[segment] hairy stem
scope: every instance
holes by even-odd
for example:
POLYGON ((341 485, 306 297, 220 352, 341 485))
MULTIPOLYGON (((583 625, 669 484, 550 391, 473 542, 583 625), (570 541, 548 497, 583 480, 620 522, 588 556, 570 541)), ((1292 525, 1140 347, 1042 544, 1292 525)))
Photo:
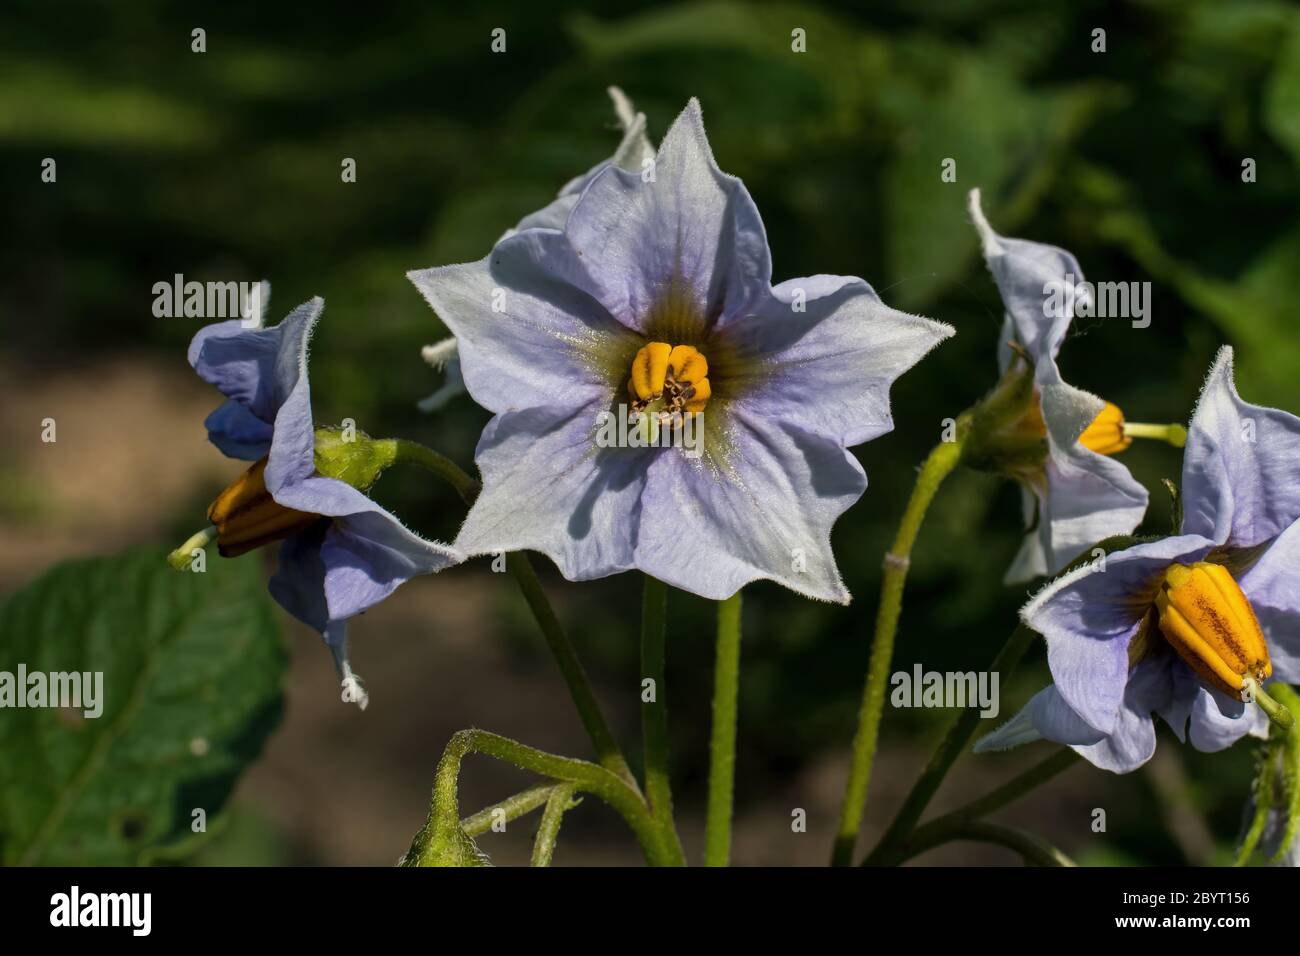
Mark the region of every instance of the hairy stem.
POLYGON ((601 711, 583 666, 545 594, 527 555, 521 551, 507 556, 507 566, 518 585, 568 686, 571 697, 593 745, 599 763, 619 776, 635 788, 636 784, 620 748, 601 711))
POLYGON ((740 591, 719 604, 717 614, 717 642, 710 750, 704 860, 706 866, 727 866, 729 862, 733 808, 738 689, 740 662, 742 597, 740 591))
POLYGON ((558 785, 550 784, 542 784, 524 790, 461 820, 461 827, 467 836, 473 837, 488 833, 498 819, 504 822, 510 822, 523 816, 540 806, 544 805, 558 785))
POLYGON ((554 788, 546 804, 535 840, 531 860, 531 867, 548 867, 552 859, 562 820, 563 814, 574 805, 573 798, 576 789, 574 785, 561 785, 554 788))
POLYGON ((458 847, 467 836, 460 823, 457 799, 460 767, 465 755, 472 753, 484 754, 565 784, 573 784, 573 790, 591 793, 609 805, 623 817, 636 836, 648 861, 653 865, 671 865, 674 861, 664 850, 661 834, 643 799, 620 777, 608 769, 589 762, 551 754, 483 730, 470 729, 457 732, 450 740, 438 765, 428 820, 416 837, 404 861, 404 865, 427 866, 458 858, 447 849, 458 847))
POLYGON ((933 848, 943 843, 963 840, 1000 845, 1019 853, 1028 865, 1055 867, 1072 867, 1077 866, 1066 854, 1048 842, 1037 836, 1008 826, 982 821, 968 821, 948 832, 928 834, 928 844, 916 846, 914 855, 933 848))
POLYGON ((851 863, 865 805, 878 740, 887 684, 911 552, 927 510, 939 487, 960 461, 965 429, 958 427, 955 441, 941 443, 933 449, 919 470, 916 482, 893 544, 885 559, 875 631, 851 755, 850 767, 832 859, 832 865, 843 866, 851 863))
POLYGON ((674 823, 670 779, 670 762, 666 702, 665 661, 667 586, 647 574, 644 581, 641 640, 641 659, 642 679, 650 681, 650 699, 646 701, 643 690, 642 711, 642 730, 645 766, 645 793, 653 817, 668 850, 680 863, 684 863, 684 857, 674 823))
POLYGON ((897 865, 929 849, 959 837, 969 824, 1014 802, 1079 762, 1079 756, 1070 748, 1064 748, 1024 771, 983 797, 920 826, 902 841, 887 848, 881 847, 863 861, 862 866, 890 866, 897 865))
MULTIPOLYGON (((981 720, 978 710, 971 708, 962 710, 954 717, 926 767, 906 797, 902 806, 871 856, 888 851, 903 841, 914 829, 930 800, 937 791, 948 771, 969 743, 981 720)), ((1003 686, 1033 641, 1035 633, 1021 622, 1016 628, 991 665, 990 670, 999 672, 1003 686)))
MULTIPOLYGON (((585 671, 570 641, 541 586, 531 562, 525 553, 519 552, 507 556, 507 566, 519 587, 565 680, 581 720, 591 740, 600 764, 620 776, 635 789, 635 780, 600 708, 585 671)), ((479 484, 450 459, 416 442, 403 439, 392 439, 394 461, 416 464, 427 469, 446 481, 458 492, 466 504, 471 504, 480 490, 479 484)))

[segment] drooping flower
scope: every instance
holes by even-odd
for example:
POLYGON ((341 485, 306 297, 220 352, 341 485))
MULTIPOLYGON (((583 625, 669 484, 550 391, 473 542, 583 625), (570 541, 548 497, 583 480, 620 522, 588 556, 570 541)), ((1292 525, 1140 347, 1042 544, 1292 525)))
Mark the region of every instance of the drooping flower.
MULTIPOLYGON (((597 164, 585 173, 568 181, 553 201, 541 209, 527 215, 502 235, 504 239, 525 228, 546 228, 563 229, 568 216, 589 183, 608 166, 613 165, 638 174, 655 155, 646 134, 646 116, 636 111, 630 101, 619 87, 612 86, 607 89, 623 132, 622 139, 611 157, 597 164)), ((424 347, 422 357, 434 368, 445 373, 444 383, 439 389, 417 403, 420 410, 429 413, 439 410, 450 400, 465 391, 455 339, 449 338, 424 347)))
POLYGON ((953 331, 947 326, 889 309, 861 279, 822 275, 772 285, 769 249, 759 214, 741 181, 718 170, 693 99, 667 134, 654 160, 635 173, 613 164, 595 174, 558 228, 527 227, 502 240, 483 261, 413 272, 409 276, 457 338, 463 374, 471 397, 495 414, 476 449, 484 486, 455 543, 469 555, 530 548, 548 554, 570 580, 592 579, 634 568, 707 598, 723 599, 750 581, 769 578, 810 597, 847 601, 830 546, 830 527, 865 489, 865 474, 846 449, 890 431, 890 383, 953 331), (613 442, 601 438, 612 417, 635 425, 613 442), (700 443, 689 447, 689 433, 702 425, 700 443))
POLYGON ((1232 351, 1224 347, 1212 368, 1191 424, 1182 476, 1182 523, 1178 535, 1139 543, 1073 570, 1043 588, 1020 612, 1023 620, 1046 639, 1053 684, 1038 694, 1014 719, 980 740, 976 750, 1002 749, 1041 737, 1068 745, 1100 767, 1126 773, 1150 759, 1155 747, 1154 714, 1164 718, 1179 738, 1206 752, 1225 748, 1246 734, 1262 735, 1267 725, 1265 681, 1300 682, 1300 434, 1300 419, 1288 413, 1243 402, 1232 381, 1232 351))
POLYGON ((188 566, 192 548, 215 539, 222 556, 234 556, 280 540, 279 566, 268 586, 273 597, 286 611, 323 634, 343 681, 343 700, 366 706, 367 696, 348 662, 346 620, 375 605, 411 576, 435 572, 461 559, 453 547, 420 538, 363 493, 392 459, 385 456, 387 444, 313 425, 307 367, 309 340, 324 303, 316 298, 300 306, 274 328, 248 327, 238 319, 209 325, 196 334, 189 348, 189 361, 199 375, 228 398, 205 422, 210 439, 226 456, 255 462, 220 495, 208 510, 212 526, 172 554, 177 566, 188 566))
POLYGON ((1083 273, 1074 257, 1065 250, 1025 240, 1000 237, 991 229, 981 210, 979 190, 971 190, 970 209, 988 263, 1006 309, 997 355, 1003 378, 984 407, 994 409, 987 422, 976 420, 969 464, 1010 475, 1020 483, 1028 533, 1005 579, 1009 584, 1059 572, 1086 547, 1111 536, 1130 533, 1143 520, 1149 493, 1113 455, 1127 448, 1133 438, 1118 407, 1064 381, 1055 360, 1074 314, 1073 290, 1083 283, 1083 273), (1052 290, 1068 289, 1071 295, 1052 303, 1052 290), (981 448, 991 449, 984 462, 974 458, 981 448))

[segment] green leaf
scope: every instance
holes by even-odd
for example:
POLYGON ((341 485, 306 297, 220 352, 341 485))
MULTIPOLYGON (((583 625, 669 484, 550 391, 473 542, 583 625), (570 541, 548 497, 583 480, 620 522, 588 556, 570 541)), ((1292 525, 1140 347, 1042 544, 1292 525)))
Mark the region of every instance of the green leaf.
POLYGON ((1293 18, 1268 88, 1265 99, 1263 123, 1277 139, 1286 146, 1295 162, 1300 167, 1300 15, 1292 11, 1293 18))
POLYGON ((1295 228, 1270 241, 1232 282, 1204 275, 1168 251, 1128 185, 1110 170, 1081 164, 1071 174, 1078 200, 1088 206, 1098 235, 1120 246, 1156 279, 1173 287, 1184 301, 1213 320, 1237 347, 1236 369, 1239 382, 1249 382, 1250 401, 1286 407, 1294 394, 1294 370, 1300 363, 1300 343, 1293 334, 1294 312, 1292 307, 1295 265, 1300 259, 1300 228, 1295 228))
POLYGON ((204 573, 177 573, 157 551, 132 551, 116 557, 74 561, 57 566, 0 604, 0 672, 87 672, 103 674, 99 717, 85 717, 83 711, 48 707, 3 710, 0 717, 0 858, 5 864, 128 865, 184 856, 218 828, 217 818, 240 772, 254 759, 281 716, 286 655, 257 558, 211 561, 204 573), (196 809, 205 813, 206 835, 192 829, 196 809))
POLYGON ((1058 163, 1111 93, 1098 84, 1081 84, 1047 93, 1033 91, 1014 76, 1009 67, 945 45, 924 43, 899 57, 902 68, 890 109, 898 129, 898 148, 885 174, 888 272, 893 283, 887 299, 903 308, 920 308, 966 273, 979 245, 966 208, 967 191, 979 186, 985 195, 986 211, 1001 233, 1007 234, 1027 216, 1057 172, 1058 163), (942 78, 925 78, 917 66, 918 59, 946 64, 942 78), (954 163, 955 181, 945 182, 940 176, 948 159, 954 163))

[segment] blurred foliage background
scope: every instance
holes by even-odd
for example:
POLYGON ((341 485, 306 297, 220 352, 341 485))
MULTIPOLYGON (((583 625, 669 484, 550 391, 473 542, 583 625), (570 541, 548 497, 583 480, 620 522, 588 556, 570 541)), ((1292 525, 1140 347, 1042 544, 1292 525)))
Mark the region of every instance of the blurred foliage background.
MULTIPOLYGON (((827 854, 875 608, 880 563, 920 461, 942 427, 992 384, 1001 307, 965 213, 966 190, 979 185, 995 229, 1071 249, 1091 280, 1153 283, 1151 327, 1104 319, 1078 321, 1060 356, 1064 375, 1146 421, 1186 421, 1217 346, 1237 345, 1239 387, 1247 400, 1296 409, 1300 350, 1293 285, 1300 261, 1300 7, 1270 0, 1044 4, 1030 0, 881 0, 863 3, 318 4, 10 3, 0 15, 0 309, 4 316, 0 366, 21 382, 72 371, 94 403, 97 369, 121 356, 181 372, 195 320, 153 317, 151 285, 162 279, 271 280, 271 321, 314 294, 328 303, 313 349, 313 397, 322 423, 350 416, 369 432, 421 438, 468 466, 486 414, 465 396, 430 418, 414 406, 441 383, 418 350, 446 333, 403 275, 407 269, 480 258, 502 231, 611 151, 619 136, 604 88, 617 83, 646 114, 656 142, 689 96, 699 96, 719 165, 744 179, 765 219, 778 280, 821 272, 862 275, 890 304, 952 323, 960 333, 902 379, 893 393, 897 431, 858 450, 872 487, 835 529, 835 547, 855 601, 848 609, 811 604, 765 584, 747 590, 738 788, 740 810, 788 820, 790 803, 764 808, 791 781, 817 779, 826 813, 809 824, 819 846, 779 858, 815 863, 827 854), (40 162, 57 158, 57 186, 39 182, 40 162), (507 53, 489 52, 493 28, 507 29, 507 53), (357 183, 340 183, 342 158, 357 160, 357 183), (192 28, 207 30, 207 53, 190 52, 192 28), (957 183, 941 182, 940 163, 956 159, 957 183), (793 28, 806 30, 807 53, 791 52, 793 28), (1255 160, 1257 181, 1242 182, 1244 159, 1255 160), (1105 30, 1105 52, 1092 52, 1096 28, 1105 30)), ((895 669, 974 670, 986 665, 1009 631, 1027 591, 1000 584, 1020 538, 1017 492, 985 476, 959 473, 942 491, 913 556, 895 669)), ((1086 862, 1176 862, 1217 857, 1235 834, 1251 761, 1248 746, 1210 757, 1183 748, 1159 769, 1119 779, 1076 769, 1029 816, 1086 862), (1109 807, 1109 832, 1095 839, 1085 808, 1109 807)), ((711 679, 711 607, 677 594, 668 663, 680 802, 690 814, 702 799, 711 679)), ((634 685, 637 583, 630 575, 580 587, 547 578, 591 671, 609 687, 634 685)), ((36 426, 9 420, 27 445, 0 467, 0 521, 39 533, 59 512, 29 468, 36 426)), ((943 712, 888 710, 880 788, 898 791, 928 753, 943 712)), ((377 495, 425 533, 452 536, 462 513, 453 496, 416 474, 393 474, 377 495)), ((250 808, 248 829, 214 842, 213 861, 343 860, 276 836, 273 810, 250 808)), ((481 605, 498 618, 510 665, 539 686, 559 682, 514 594, 481 605)), ((146 543, 169 548, 195 527, 220 478, 209 476, 158 500, 166 519, 146 543)), ((1158 480, 1180 470, 1175 449, 1139 443, 1124 458, 1153 494, 1146 530, 1166 530, 1171 512, 1158 480)), ((1003 694, 1003 719, 1047 679, 1040 649, 1003 694)), ((475 700, 454 721, 493 728, 496 670, 482 671, 475 700)), ((427 784, 444 738, 424 741, 413 773, 427 784)), ((611 702, 630 744, 636 707, 611 702)), ((41 569, 24 564, 2 582, 8 590, 41 569)), ((149 434, 151 413, 112 426, 149 434)), ((998 780, 1018 758, 982 758, 998 780)), ((423 819, 418 785, 408 812, 411 832, 423 819)), ((361 731, 339 746, 384 747, 361 731)), ((398 702, 400 707, 438 709, 436 698, 398 702)), ((420 639, 440 641, 435 615, 420 639)), ((376 847, 381 862, 405 847, 376 847)))

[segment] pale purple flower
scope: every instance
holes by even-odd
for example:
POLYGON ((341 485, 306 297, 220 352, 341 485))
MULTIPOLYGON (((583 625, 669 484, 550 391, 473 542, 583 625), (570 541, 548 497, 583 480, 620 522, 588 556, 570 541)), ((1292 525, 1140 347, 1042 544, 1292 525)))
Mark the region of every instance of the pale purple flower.
POLYGON ((1075 287, 1085 280, 1076 258, 1063 249, 1030 241, 1001 237, 992 230, 980 208, 979 190, 971 190, 970 210, 981 239, 984 256, 997 284, 1006 309, 997 355, 1002 373, 1025 356, 1033 367, 1033 377, 1046 430, 1047 454, 1041 471, 1020 481, 1027 535, 1005 578, 1009 584, 1059 572, 1085 548, 1108 537, 1133 532, 1144 516, 1149 494, 1121 462, 1085 447, 1078 438, 1106 406, 1102 399, 1063 381, 1055 360, 1073 318, 1073 299, 1059 314, 1047 315, 1048 288, 1075 287))
POLYGON ((1263 735, 1268 722, 1260 709, 1202 685, 1188 665, 1171 650, 1156 627, 1148 630, 1149 652, 1130 662, 1130 646, 1167 569, 1174 563, 1187 565, 1210 558, 1228 567, 1253 608, 1268 645, 1275 681, 1300 683, 1300 419, 1288 413, 1243 402, 1233 384, 1231 348, 1223 348, 1212 367, 1190 427, 1182 475, 1183 521, 1178 535, 1134 545, 1076 569, 1044 587, 1021 611, 1023 621, 1045 637, 1053 684, 1038 694, 1015 718, 980 741, 976 750, 998 750, 1041 738, 1067 744, 1099 767, 1119 772, 1131 771, 1149 759, 1155 748, 1154 714, 1161 716, 1179 737, 1202 751, 1219 751, 1247 734, 1263 735))
MULTIPOLYGON (((620 88, 612 86, 607 89, 624 135, 612 156, 596 165, 585 173, 570 180, 562 187, 556 199, 541 209, 527 215, 502 235, 504 239, 525 228, 548 228, 561 229, 582 193, 594 178, 608 166, 614 165, 631 172, 640 172, 655 155, 646 135, 646 116, 636 110, 620 88)), ((450 338, 424 347, 422 357, 434 368, 445 373, 444 383, 439 389, 417 403, 421 411, 431 414, 465 391, 455 339, 450 338)))
POLYGON ((812 598, 848 601, 830 546, 831 525, 866 489, 862 467, 845 449, 890 431, 890 383, 953 331, 947 326, 889 309, 861 279, 823 275, 771 285, 770 255, 760 216, 741 181, 720 171, 710 151, 697 101, 692 100, 667 134, 653 162, 633 172, 611 163, 590 178, 559 228, 525 228, 505 238, 480 262, 412 272, 411 279, 457 338, 463 376, 472 398, 496 415, 484 430, 476 455, 484 486, 455 543, 469 555, 531 548, 550 556, 571 581, 636 569, 707 598, 723 599, 750 581, 769 578, 812 598), (640 350, 654 341, 695 347, 706 360, 713 393, 704 412, 703 454, 692 459, 682 447, 604 447, 596 440, 601 416, 628 400, 630 369, 640 350))
POLYGON ((253 461, 267 457, 264 475, 266 489, 279 506, 321 517, 319 521, 282 541, 278 569, 268 584, 272 596, 289 613, 323 634, 344 680, 345 697, 364 705, 366 697, 348 663, 346 621, 378 603, 411 576, 438 571, 460 559, 454 548, 423 539, 357 489, 343 481, 318 475, 314 464, 315 430, 311 409, 307 367, 309 340, 324 303, 317 297, 300 306, 274 328, 248 328, 237 319, 201 328, 189 347, 189 362, 201 377, 218 388, 228 399, 205 422, 211 442, 230 457, 253 461))

